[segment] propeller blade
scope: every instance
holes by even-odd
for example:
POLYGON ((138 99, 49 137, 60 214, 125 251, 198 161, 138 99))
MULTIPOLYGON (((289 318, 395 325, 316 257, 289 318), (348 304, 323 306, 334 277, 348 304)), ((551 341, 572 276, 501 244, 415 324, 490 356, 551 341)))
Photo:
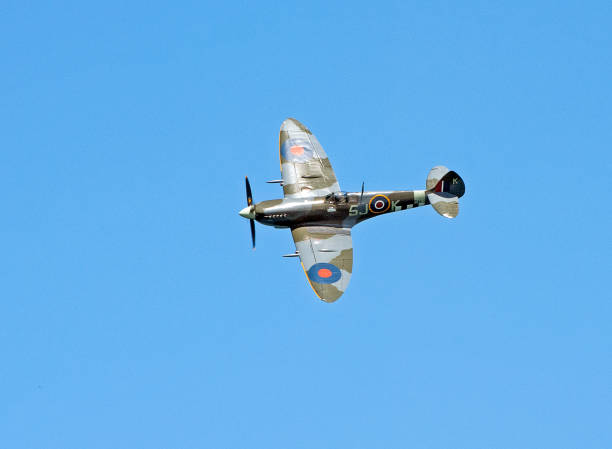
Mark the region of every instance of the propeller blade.
POLYGON ((252 193, 248 177, 245 176, 246 190, 247 199, 247 203, 249 206, 252 205, 253 200, 252 199, 252 193))
POLYGON ((364 182, 362 182, 361 194, 360 199, 360 203, 361 201, 363 196, 364 190, 364 182))
MULTIPOLYGON (((246 194, 247 198, 247 202, 249 209, 249 215, 253 213, 254 207, 251 207, 253 203, 251 187, 247 176, 245 176, 246 194)), ((252 241, 253 249, 255 249, 255 224, 254 219, 250 218, 250 225, 252 241)), ((248 215, 243 215, 243 216, 248 217, 248 215)))
POLYGON ((253 249, 255 249, 255 224, 253 219, 250 219, 250 224, 252 240, 253 249))

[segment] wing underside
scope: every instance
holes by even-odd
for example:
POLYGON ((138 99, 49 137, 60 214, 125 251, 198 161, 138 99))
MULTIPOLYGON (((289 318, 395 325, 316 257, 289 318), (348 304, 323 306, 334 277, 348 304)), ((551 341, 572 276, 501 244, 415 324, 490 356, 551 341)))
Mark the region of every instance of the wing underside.
POLYGON ((281 127, 279 139, 279 148, 284 196, 288 198, 307 198, 325 195, 332 192, 340 191, 339 185, 328 158, 320 143, 310 130, 298 121, 290 118, 284 121, 281 127))
POLYGON ((326 302, 334 302, 343 294, 349 283, 352 272, 353 258, 352 242, 350 229, 321 226, 311 226, 292 229, 292 234, 303 268, 311 286, 319 298, 326 302))

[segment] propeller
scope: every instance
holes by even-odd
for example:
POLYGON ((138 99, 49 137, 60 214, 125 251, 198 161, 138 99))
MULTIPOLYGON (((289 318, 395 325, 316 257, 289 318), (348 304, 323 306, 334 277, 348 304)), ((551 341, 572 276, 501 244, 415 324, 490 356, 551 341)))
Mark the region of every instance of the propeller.
POLYGON ((245 176, 246 191, 247 201, 247 205, 249 210, 250 226, 252 241, 253 250, 255 248, 255 228, 254 219, 250 217, 254 216, 254 209, 253 204, 252 193, 248 177, 245 176))
POLYGON ((364 182, 362 182, 361 194, 360 199, 360 204, 361 202, 363 197, 364 189, 364 182))

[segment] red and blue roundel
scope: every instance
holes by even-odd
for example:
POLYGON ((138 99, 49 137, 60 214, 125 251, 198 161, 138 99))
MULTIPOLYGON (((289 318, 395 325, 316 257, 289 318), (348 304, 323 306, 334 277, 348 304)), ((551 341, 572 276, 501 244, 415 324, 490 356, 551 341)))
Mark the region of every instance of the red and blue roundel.
POLYGON ((339 269, 335 265, 328 263, 315 263, 308 271, 308 276, 311 281, 324 284, 330 284, 338 281, 341 277, 341 273, 339 269))
POLYGON ((369 203, 369 210, 373 213, 381 213, 385 212, 389 209, 390 205, 390 201, 388 197, 384 195, 380 194, 373 196, 369 203))
POLYGON ((314 153, 311 145, 309 141, 302 139, 289 139, 285 141, 280 150, 283 158, 288 161, 293 162, 304 162, 309 160, 313 158, 314 153))

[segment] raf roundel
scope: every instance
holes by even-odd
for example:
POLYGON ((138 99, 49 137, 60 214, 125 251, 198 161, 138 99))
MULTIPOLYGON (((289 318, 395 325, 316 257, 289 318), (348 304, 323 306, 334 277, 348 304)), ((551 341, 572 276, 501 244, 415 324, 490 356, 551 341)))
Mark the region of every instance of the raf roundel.
POLYGON ((340 270, 335 265, 328 263, 315 263, 308 271, 308 276, 311 281, 324 284, 330 284, 338 281, 342 277, 340 270))
POLYGON ((384 195, 380 194, 373 196, 369 203, 369 209, 371 212, 376 214, 385 212, 389 209, 390 205, 390 201, 388 197, 384 195))
POLYGON ((286 160, 290 162, 306 162, 314 157, 314 153, 311 146, 309 142, 303 139, 290 139, 283 143, 281 147, 281 151, 282 157, 286 160))

